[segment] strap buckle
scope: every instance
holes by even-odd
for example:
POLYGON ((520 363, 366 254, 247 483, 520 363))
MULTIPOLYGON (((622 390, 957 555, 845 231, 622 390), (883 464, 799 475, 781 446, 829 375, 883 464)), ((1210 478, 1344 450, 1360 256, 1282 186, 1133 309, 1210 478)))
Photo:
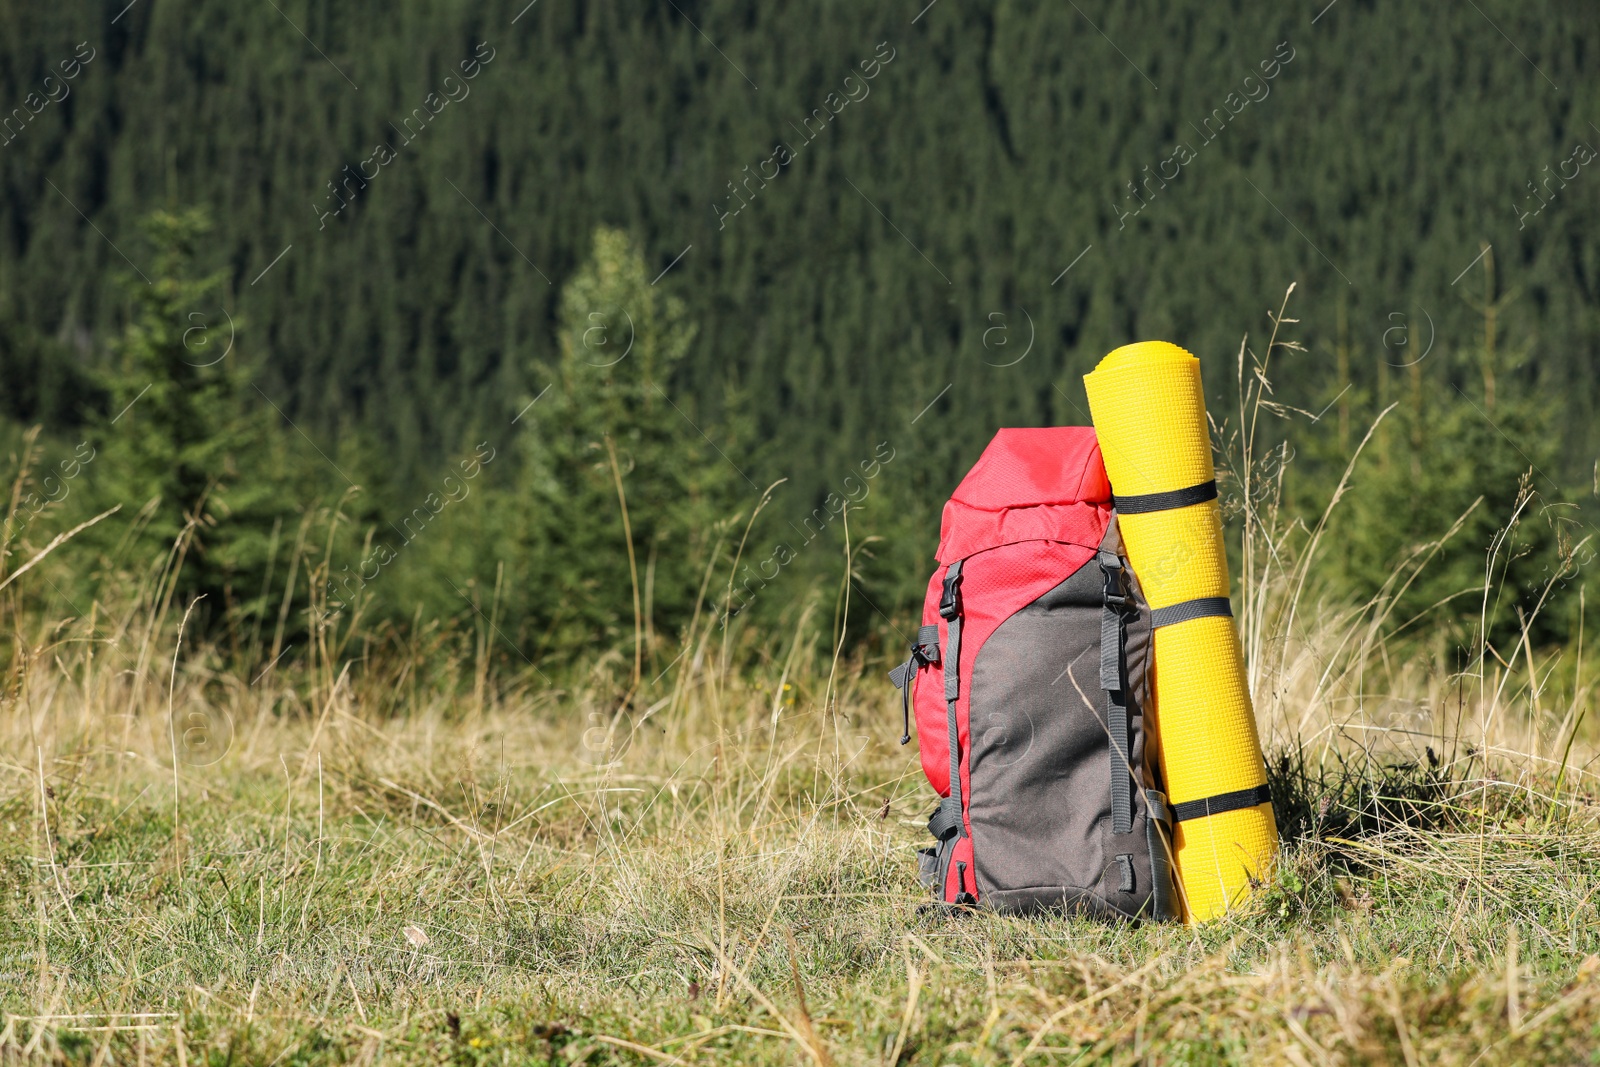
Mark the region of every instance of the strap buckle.
POLYGON ((1105 605, 1120 613, 1126 610, 1129 598, 1129 591, 1126 579, 1126 572, 1120 557, 1113 553, 1101 552, 1097 554, 1097 561, 1102 570, 1104 579, 1103 594, 1105 605))
POLYGON ((943 590, 938 609, 940 616, 946 620, 955 619, 960 613, 960 596, 959 589, 962 576, 960 570, 955 570, 943 580, 943 590))

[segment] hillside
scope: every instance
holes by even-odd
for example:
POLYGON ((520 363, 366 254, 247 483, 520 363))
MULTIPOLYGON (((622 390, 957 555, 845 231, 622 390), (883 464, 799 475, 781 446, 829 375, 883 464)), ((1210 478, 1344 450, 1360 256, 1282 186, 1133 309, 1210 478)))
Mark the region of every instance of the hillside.
MULTIPOLYGON (((1600 141, 1586 59, 1600 50, 1600 25, 1583 2, 1423 9, 1393 3, 1062 6, 1033 2, 867 8, 850 4, 651 3, 328 4, 124 3, 57 7, 6 0, 0 7, 0 103, 19 109, 0 147, 0 351, 7 413, 65 431, 106 400, 80 372, 102 365, 127 309, 116 276, 150 271, 137 222, 153 209, 203 207, 216 222, 199 264, 225 273, 220 308, 243 324, 259 389, 325 448, 360 437, 384 454, 379 479, 415 487, 550 384, 537 367, 553 353, 559 291, 601 223, 632 231, 700 329, 670 388, 676 404, 712 429, 739 407, 756 430, 731 458, 752 486, 788 477, 783 499, 802 514, 881 439, 900 449, 906 485, 948 487, 997 424, 1083 422, 1077 376, 1127 338, 1163 335, 1221 359, 1291 280, 1322 343, 1316 365, 1285 385, 1288 401, 1319 411, 1342 391, 1358 425, 1400 386, 1402 354, 1471 345, 1481 317, 1463 274, 1488 243, 1499 267, 1500 334, 1524 344, 1499 372, 1559 398, 1547 414, 1568 444, 1558 479, 1588 481, 1597 386, 1587 364, 1600 334, 1600 265, 1589 164, 1600 141)), ((1429 365, 1430 389, 1450 398, 1477 375, 1429 365)))

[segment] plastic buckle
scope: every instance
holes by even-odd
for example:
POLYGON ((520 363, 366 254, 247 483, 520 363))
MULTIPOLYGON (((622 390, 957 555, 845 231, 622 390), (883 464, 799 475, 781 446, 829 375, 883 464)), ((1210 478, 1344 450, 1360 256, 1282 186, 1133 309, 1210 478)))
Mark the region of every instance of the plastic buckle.
POLYGON ((1098 562, 1103 572, 1104 586, 1103 596, 1106 605, 1120 611, 1126 605, 1128 598, 1125 570, 1119 557, 1110 553, 1099 553, 1098 562))
POLYGON ((955 619, 960 613, 960 603, 959 588, 961 580, 960 572, 944 579, 942 596, 939 605, 939 615, 946 620, 955 619))

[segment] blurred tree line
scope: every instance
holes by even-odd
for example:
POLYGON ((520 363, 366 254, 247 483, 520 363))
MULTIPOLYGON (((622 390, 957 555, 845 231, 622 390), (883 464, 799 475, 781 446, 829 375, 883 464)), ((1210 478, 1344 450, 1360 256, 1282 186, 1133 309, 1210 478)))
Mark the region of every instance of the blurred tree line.
MULTIPOLYGON (((94 448, 59 519, 122 503, 124 515, 83 535, 74 602, 106 575, 155 559, 177 574, 174 598, 204 593, 207 623, 260 650, 313 604, 411 629, 422 619, 489 620, 526 659, 631 641, 635 624, 670 633, 716 595, 742 539, 751 559, 784 561, 776 577, 738 578, 754 612, 781 612, 842 565, 841 498, 853 538, 881 537, 857 558, 860 620, 903 619, 925 582, 942 502, 997 425, 1085 422, 1080 378, 1106 350, 1137 337, 1170 337, 1202 355, 1216 413, 1236 403, 1233 353, 1291 279, 1310 354, 1283 366, 1276 397, 1322 416, 1295 459, 1290 498, 1309 510, 1325 497, 1369 423, 1392 403, 1338 516, 1343 580, 1362 593, 1484 497, 1410 601, 1418 611, 1481 578, 1484 551, 1513 509, 1527 471, 1541 497, 1522 529, 1559 541, 1566 520, 1543 504, 1591 491, 1600 270, 1586 145, 1600 146, 1584 64, 1600 28, 1580 3, 1436 10, 1349 0, 1317 20, 1275 4, 1065 7, 1027 2, 898 9, 747 4, 442 5, 149 3, 69 9, 0 0, 0 104, 14 119, 0 130, 0 409, 15 429, 39 422, 50 462, 94 448), (777 480, 786 478, 748 534, 743 525, 777 480), (868 485, 856 472, 893 453, 868 485), (770 580, 789 594, 749 596, 770 580)), ((1541 552, 1526 550, 1518 596, 1537 597, 1541 552)), ((30 521, 7 560, 58 526, 30 521)))

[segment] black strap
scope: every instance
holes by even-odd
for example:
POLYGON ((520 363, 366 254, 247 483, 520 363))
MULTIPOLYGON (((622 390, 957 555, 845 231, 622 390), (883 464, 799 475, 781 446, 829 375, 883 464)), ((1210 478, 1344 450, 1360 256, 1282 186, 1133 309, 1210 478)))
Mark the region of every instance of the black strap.
POLYGON ((1169 491, 1129 496, 1114 495, 1114 506, 1120 514, 1139 514, 1185 507, 1217 499, 1218 495, 1217 483, 1214 479, 1202 484, 1169 491))
POLYGON ((1128 713, 1126 703, 1124 667, 1125 635, 1125 612, 1128 602, 1125 568, 1117 554, 1103 551, 1096 556, 1105 581, 1101 627, 1100 684, 1106 694, 1107 728, 1110 739, 1110 791, 1114 834, 1124 834, 1132 831, 1132 787, 1128 713))
POLYGON ((1100 654, 1100 685, 1103 690, 1120 692, 1124 687, 1123 664, 1123 612, 1127 600, 1124 568, 1121 559, 1113 553, 1101 552, 1097 558, 1103 573, 1104 585, 1100 654))
POLYGON ((1256 787, 1217 795, 1212 797, 1172 805, 1174 822, 1180 822, 1256 806, 1273 801, 1268 783, 1256 787))
POLYGON ((1120 870, 1119 892, 1130 893, 1135 890, 1135 880, 1132 854, 1119 854, 1115 858, 1120 870))
MULTIPOLYGON (((960 690, 959 677, 961 621, 960 586, 963 561, 958 560, 948 565, 939 610, 941 617, 947 621, 947 641, 944 658, 945 699, 947 703, 947 711, 950 769, 949 796, 957 813, 963 811, 960 774, 959 732, 957 714, 957 702, 960 690)), ((958 832, 961 825, 958 816, 958 832)))
POLYGON ((1148 788, 1145 792, 1148 816, 1146 826, 1146 844, 1150 860, 1151 882, 1150 905, 1152 917, 1160 922, 1181 919, 1181 911, 1173 875, 1170 816, 1164 793, 1148 788))
POLYGON ((1151 611, 1152 628, 1160 628, 1202 617, 1232 616, 1231 602, 1227 596, 1196 598, 1151 611))

